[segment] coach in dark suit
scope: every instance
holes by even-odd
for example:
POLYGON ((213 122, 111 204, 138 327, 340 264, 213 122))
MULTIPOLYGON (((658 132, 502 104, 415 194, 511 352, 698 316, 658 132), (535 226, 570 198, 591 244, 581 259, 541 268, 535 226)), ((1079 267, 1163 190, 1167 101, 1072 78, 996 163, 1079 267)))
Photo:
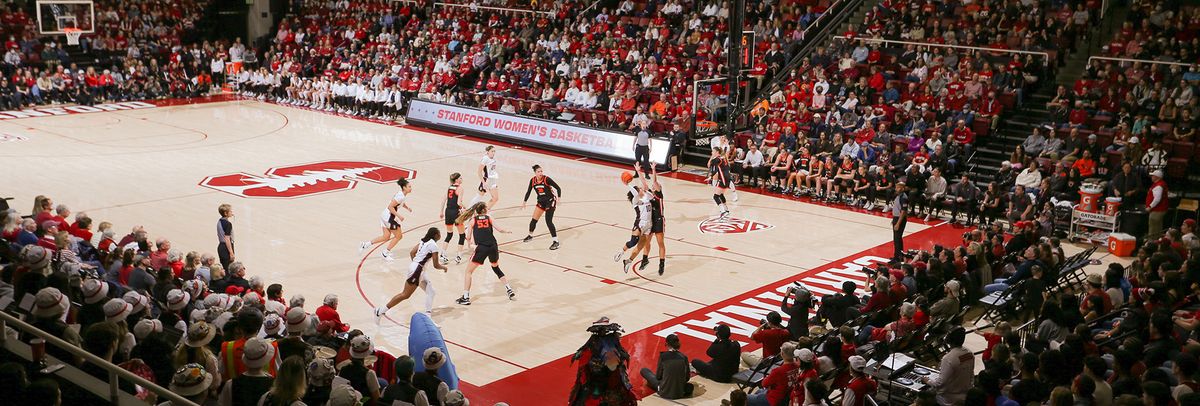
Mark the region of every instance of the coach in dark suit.
POLYGON ((688 357, 679 350, 681 345, 679 337, 673 333, 666 337, 667 350, 660 353, 656 372, 652 372, 647 368, 643 368, 640 372, 649 387, 654 390, 664 399, 676 399, 692 397, 694 389, 694 384, 688 382, 690 375, 688 367, 689 363, 688 357))

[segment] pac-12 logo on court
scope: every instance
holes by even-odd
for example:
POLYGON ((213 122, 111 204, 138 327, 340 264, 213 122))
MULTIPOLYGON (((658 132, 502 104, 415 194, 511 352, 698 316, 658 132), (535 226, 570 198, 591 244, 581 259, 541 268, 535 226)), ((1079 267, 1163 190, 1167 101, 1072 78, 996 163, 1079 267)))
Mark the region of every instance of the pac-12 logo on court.
POLYGON ((767 230, 775 226, 755 221, 729 217, 719 218, 710 218, 703 221, 698 225, 700 232, 708 234, 733 234, 744 233, 767 230))
POLYGON ((256 175, 245 173, 238 173, 207 177, 198 184, 203 186, 242 197, 261 198, 293 198, 352 189, 356 186, 358 180, 364 180, 375 183, 390 183, 402 178, 407 179, 415 179, 416 171, 368 161, 327 161, 283 167, 271 168, 263 175, 256 175))

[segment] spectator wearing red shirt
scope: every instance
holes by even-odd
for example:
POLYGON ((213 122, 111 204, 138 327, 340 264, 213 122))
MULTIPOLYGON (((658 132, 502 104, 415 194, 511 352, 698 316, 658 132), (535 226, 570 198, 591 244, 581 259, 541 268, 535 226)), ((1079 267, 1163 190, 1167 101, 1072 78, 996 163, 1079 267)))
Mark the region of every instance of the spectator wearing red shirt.
POLYGON ((766 315, 766 317, 758 328, 752 333, 750 337, 753 341, 762 345, 762 352, 761 356, 750 352, 742 353, 741 357, 743 362, 752 367, 756 366, 766 358, 772 357, 778 355, 781 347, 784 342, 790 340, 791 336, 789 331, 782 324, 782 317, 778 312, 772 311, 766 315))
POLYGON ((1069 125, 1073 128, 1083 127, 1089 116, 1088 112, 1084 108, 1082 101, 1076 101, 1075 108, 1070 111, 1068 118, 1069 125))
POLYGON ((795 360, 795 346, 792 342, 781 346, 781 352, 782 364, 769 372, 761 383, 762 388, 748 397, 747 405, 782 405, 789 395, 788 381, 790 375, 800 367, 795 360))
POLYGON ((975 135, 972 129, 966 126, 965 120, 959 120, 956 126, 953 130, 953 141, 963 145, 972 145, 975 139, 975 135))
POLYGON ((1073 168, 1078 170, 1081 177, 1086 178, 1092 177, 1096 171, 1096 163, 1092 156, 1090 150, 1085 149, 1080 159, 1076 160, 1072 167, 1073 168))
POLYGON ((349 326, 341 321, 340 316, 336 310, 339 302, 337 295, 333 294, 325 295, 324 304, 316 309, 316 315, 321 322, 331 321, 335 323, 334 330, 338 332, 345 332, 349 331, 349 326))

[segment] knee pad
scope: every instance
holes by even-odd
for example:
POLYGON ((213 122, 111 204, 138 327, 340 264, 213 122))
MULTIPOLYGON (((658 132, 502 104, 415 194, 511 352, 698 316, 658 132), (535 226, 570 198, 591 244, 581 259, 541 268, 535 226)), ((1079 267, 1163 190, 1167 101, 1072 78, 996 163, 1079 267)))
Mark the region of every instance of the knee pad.
MULTIPOLYGON (((448 243, 452 240, 454 233, 452 232, 447 232, 446 235, 444 242, 448 243)), ((461 236, 464 237, 466 236, 461 236)))
POLYGON ((502 278, 506 276, 505 275, 501 270, 499 266, 492 266, 491 268, 498 278, 502 278))
POLYGON ((464 245, 466 237, 464 232, 464 234, 459 234, 458 245, 464 245))
POLYGON ((638 236, 631 236, 630 240, 626 243, 626 249, 631 248, 632 248, 637 245, 639 238, 638 236))

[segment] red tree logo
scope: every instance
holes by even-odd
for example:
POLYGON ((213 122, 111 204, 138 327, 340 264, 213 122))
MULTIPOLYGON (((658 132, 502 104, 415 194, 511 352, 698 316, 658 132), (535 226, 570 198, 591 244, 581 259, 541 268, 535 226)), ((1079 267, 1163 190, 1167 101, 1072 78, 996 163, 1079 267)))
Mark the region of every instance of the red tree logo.
POLYGON ((701 233, 710 234, 732 234, 745 233, 766 230, 773 228, 773 225, 766 224, 751 220, 747 220, 731 217, 705 219, 698 226, 701 233))
POLYGON ((203 186, 242 197, 259 198, 293 198, 352 189, 356 186, 358 180, 364 180, 375 183, 390 183, 402 179, 415 179, 417 172, 410 170, 368 161, 328 161, 284 167, 271 168, 262 176, 245 173, 238 173, 207 177, 198 184, 203 186))

